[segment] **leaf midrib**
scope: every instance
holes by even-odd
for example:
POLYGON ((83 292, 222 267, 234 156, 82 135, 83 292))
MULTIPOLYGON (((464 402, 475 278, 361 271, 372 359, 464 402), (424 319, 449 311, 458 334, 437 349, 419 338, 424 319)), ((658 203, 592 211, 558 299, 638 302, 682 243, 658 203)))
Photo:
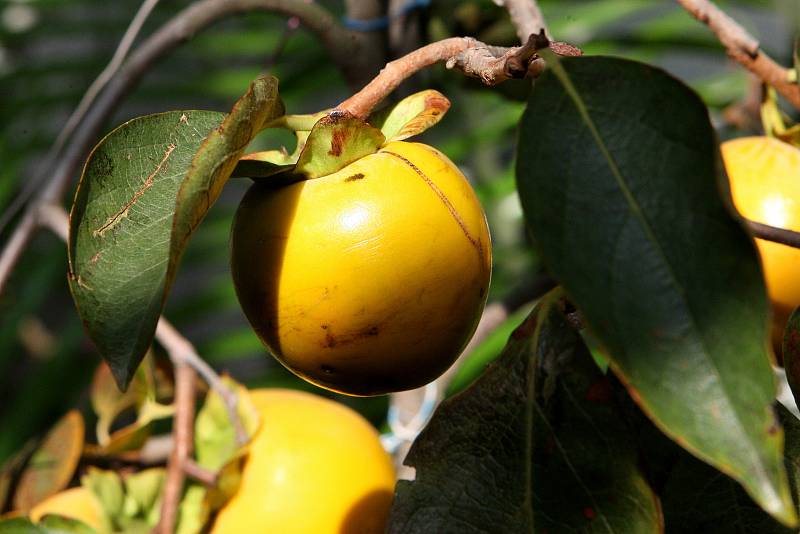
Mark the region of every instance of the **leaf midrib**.
MULTIPOLYGON (((719 385, 724 394, 724 400, 730 411, 739 430, 739 434, 745 436, 750 456, 756 460, 753 464, 759 477, 762 481, 766 481, 780 502, 780 499, 772 486, 771 481, 753 445, 751 436, 745 432, 738 412, 730 401, 730 396, 715 361, 710 357, 705 338, 701 335, 692 309, 689 305, 685 291, 678 281, 674 271, 660 243, 657 239, 652 227, 645 217, 640 205, 634 196, 608 148, 603 141, 597 128, 585 104, 560 61, 551 54, 550 66, 571 99, 607 163, 635 219, 639 221, 647 236, 662 259, 673 286, 678 293, 689 318, 691 327, 702 348, 705 359, 716 376, 719 385)), ((688 444, 701 457, 706 456, 692 444, 688 444)), ((663 429, 668 433, 673 433, 663 424, 663 429)), ((656 417, 655 412, 650 409, 651 416, 656 417)))

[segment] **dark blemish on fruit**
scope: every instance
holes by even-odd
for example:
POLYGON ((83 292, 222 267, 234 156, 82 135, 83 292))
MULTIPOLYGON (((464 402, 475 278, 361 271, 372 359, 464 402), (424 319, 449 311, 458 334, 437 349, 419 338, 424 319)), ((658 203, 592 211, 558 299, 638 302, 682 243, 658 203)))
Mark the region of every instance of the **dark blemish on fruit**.
POLYGON ((325 338, 325 343, 324 341, 323 347, 328 348, 334 348, 337 344, 337 339, 332 335, 330 331, 327 331, 325 338))
POLYGON ((359 180, 364 178, 366 176, 362 173, 357 173, 355 174, 350 176, 343 181, 347 182, 351 182, 359 180))
POLYGON ((322 324, 324 325, 321 325, 321 327, 323 330, 327 330, 329 327, 330 326, 326 324, 322 324))
POLYGON ((483 297, 485 293, 485 289, 484 287, 480 287, 479 292, 479 297, 481 298, 483 297))

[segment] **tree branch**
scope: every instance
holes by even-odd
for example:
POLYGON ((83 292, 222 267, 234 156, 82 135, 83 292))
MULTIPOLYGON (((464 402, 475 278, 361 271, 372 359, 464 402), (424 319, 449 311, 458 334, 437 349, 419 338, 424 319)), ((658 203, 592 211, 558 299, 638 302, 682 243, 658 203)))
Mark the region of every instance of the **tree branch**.
POLYGON ((777 243, 800 249, 800 233, 793 231, 775 227, 750 220, 746 220, 746 224, 755 237, 777 243))
POLYGON ((160 534, 172 534, 175 530, 180 502, 186 474, 185 467, 191 456, 193 441, 193 433, 195 406, 196 374, 179 353, 169 353, 174 367, 175 375, 175 415, 173 423, 174 447, 167 465, 166 479, 164 485, 159 526, 160 534))
POLYGON ((740 25, 709 0, 676 0, 679 4, 695 18, 709 27, 723 45, 731 58, 752 72, 767 84, 773 87, 796 108, 800 111, 800 86, 790 80, 790 70, 779 65, 761 50, 758 41, 752 36, 740 25))
MULTIPOLYGON (((445 61, 448 68, 458 68, 468 75, 480 78, 486 85, 494 85, 510 79, 518 79, 535 76, 540 73, 543 64, 535 52, 552 45, 542 32, 529 37, 522 47, 506 48, 490 46, 469 37, 454 37, 431 43, 387 64, 381 72, 361 90, 340 104, 337 109, 363 119, 369 115, 370 111, 392 92, 401 82, 420 70, 436 63, 445 61)), ((563 55, 580 55, 580 49, 558 42, 558 48, 553 50, 563 55)))

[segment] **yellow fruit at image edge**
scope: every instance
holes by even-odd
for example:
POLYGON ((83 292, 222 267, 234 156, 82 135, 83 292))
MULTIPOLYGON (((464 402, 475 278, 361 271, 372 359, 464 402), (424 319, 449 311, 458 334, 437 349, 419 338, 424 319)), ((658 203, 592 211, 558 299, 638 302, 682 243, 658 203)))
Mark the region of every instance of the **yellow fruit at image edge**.
MULTIPOLYGON (((800 232, 800 149, 775 139, 764 137, 749 137, 737 139, 723 143, 721 149, 730 183, 734 204, 743 217, 763 224, 800 232)), ((800 305, 800 250, 782 244, 755 239, 760 254, 766 285, 773 309, 774 319, 772 329, 773 344, 779 348, 787 320, 794 308, 800 305)))
POLYGON ((50 514, 63 516, 81 521, 98 532, 108 532, 102 505, 95 495, 87 489, 82 487, 75 487, 56 494, 39 503, 31 509, 29 516, 32 522, 37 523, 44 516, 50 514))
POLYGON ((351 395, 373 395, 415 388, 434 380, 452 364, 473 334, 486 301, 491 271, 491 243, 486 219, 475 193, 457 167, 437 150, 419 143, 393 142, 333 174, 283 187, 270 187, 268 179, 250 189, 239 206, 232 231, 232 274, 242 309, 263 343, 291 371, 319 386, 351 395))
POLYGON ((240 487, 232 499, 221 509, 211 530, 211 534, 238 534, 252 532, 271 532, 285 534, 375 534, 384 532, 393 494, 395 476, 391 459, 382 447, 376 431, 364 418, 346 406, 308 393, 289 390, 271 389, 251 391, 251 399, 261 415, 262 425, 250 445, 240 487))

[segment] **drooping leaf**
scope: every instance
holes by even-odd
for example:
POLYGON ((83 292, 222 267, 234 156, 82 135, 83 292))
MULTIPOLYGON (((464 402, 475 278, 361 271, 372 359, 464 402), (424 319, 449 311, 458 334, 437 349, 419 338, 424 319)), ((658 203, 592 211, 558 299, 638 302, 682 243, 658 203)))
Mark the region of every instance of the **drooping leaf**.
POLYGON ((283 104, 278 94, 278 80, 271 76, 263 76, 254 80, 247 92, 236 103, 219 128, 212 130, 194 157, 178 192, 173 220, 167 280, 168 288, 176 273, 179 261, 189 238, 218 197, 247 146, 262 129, 265 124, 284 113, 283 104))
POLYGON ((344 113, 334 111, 319 120, 313 127, 299 156, 294 172, 310 179, 321 177, 335 172, 356 160, 377 151, 383 143, 385 139, 381 131, 359 119, 344 113))
POLYGON ((443 402, 433 418, 414 443, 405 463, 416 467, 416 480, 398 482, 388 533, 441 532, 479 533, 500 532, 594 532, 645 533, 661 530, 657 499, 638 470, 635 440, 622 421, 605 378, 563 315, 561 293, 557 290, 545 297, 521 326, 512 335, 502 355, 471 387, 443 402))
POLYGON ((22 517, 9 518, 11 519, 0 520, 0 534, 49 534, 44 528, 34 524, 28 518, 22 517))
POLYGON ((385 142, 398 141, 420 134, 440 121, 450 107, 450 102, 444 95, 435 90, 425 90, 409 96, 403 99, 395 105, 378 112, 368 119, 369 123, 380 129, 386 140, 385 142))
MULTIPOLYGON (((788 534, 797 531, 781 524, 761 509, 734 480, 684 452, 673 467, 663 493, 662 499, 668 534, 728 534, 734 532, 766 534, 788 534)), ((786 433, 786 450, 785 461, 796 504, 797 494, 798 470, 800 463, 800 421, 779 404, 778 411, 786 433)))
POLYGON ((90 336, 109 365, 119 386, 126 388, 152 340, 160 313, 174 277, 181 254, 191 234, 215 200, 246 146, 265 121, 282 112, 274 78, 258 78, 229 115, 204 111, 178 111, 140 117, 123 124, 104 138, 90 155, 78 188, 71 214, 69 249, 69 282, 77 307, 90 336))
POLYGON ((78 465, 83 447, 85 430, 83 418, 78 411, 72 410, 65 415, 50 431, 30 458, 21 474, 14 493, 13 502, 13 509, 26 512, 36 504, 65 488, 73 476, 78 465))
POLYGON ((715 136, 704 105, 691 90, 659 69, 626 60, 597 57, 562 59, 548 57, 550 68, 536 83, 520 126, 517 180, 526 221, 546 264, 580 309, 593 334, 602 343, 613 367, 642 407, 660 428, 691 452, 740 481, 761 506, 787 525, 796 523, 782 461, 782 432, 770 405, 776 392, 767 349, 767 300, 753 244, 725 208, 717 189, 724 176, 715 136))

